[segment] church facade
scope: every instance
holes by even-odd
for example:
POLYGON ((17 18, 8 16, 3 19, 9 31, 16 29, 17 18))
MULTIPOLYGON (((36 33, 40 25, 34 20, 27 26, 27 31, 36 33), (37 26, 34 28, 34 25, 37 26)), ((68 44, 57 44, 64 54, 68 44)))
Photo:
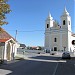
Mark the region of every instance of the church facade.
POLYGON ((54 52, 59 51, 67 51, 71 52, 75 51, 75 35, 73 32, 72 34, 71 25, 71 18, 69 14, 66 9, 67 8, 65 8, 63 13, 60 18, 61 18, 61 25, 57 24, 59 23, 54 20, 53 19, 53 18, 49 12, 49 14, 46 20, 45 27, 45 49, 47 50, 56 51, 54 52))

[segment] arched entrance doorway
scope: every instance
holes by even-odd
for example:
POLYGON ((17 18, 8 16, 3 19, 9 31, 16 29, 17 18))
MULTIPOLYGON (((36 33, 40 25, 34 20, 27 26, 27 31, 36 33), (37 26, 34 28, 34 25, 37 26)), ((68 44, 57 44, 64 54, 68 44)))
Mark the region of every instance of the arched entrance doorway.
POLYGON ((10 60, 10 49, 11 47, 9 42, 7 45, 7 50, 6 51, 7 55, 6 53, 7 57, 7 60, 10 60))
POLYGON ((57 47, 54 47, 54 51, 57 51, 57 47))

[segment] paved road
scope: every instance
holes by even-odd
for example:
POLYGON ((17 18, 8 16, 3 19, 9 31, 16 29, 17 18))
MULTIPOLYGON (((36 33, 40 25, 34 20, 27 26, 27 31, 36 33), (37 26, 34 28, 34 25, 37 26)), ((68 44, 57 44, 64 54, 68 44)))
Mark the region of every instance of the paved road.
POLYGON ((17 60, 13 62, 6 64, 2 66, 0 66, 0 75, 75 75, 75 68, 74 63, 75 65, 75 59, 67 60, 61 60, 61 58, 57 56, 43 55, 45 54, 41 55, 41 53, 39 56, 27 58, 24 60, 17 60))

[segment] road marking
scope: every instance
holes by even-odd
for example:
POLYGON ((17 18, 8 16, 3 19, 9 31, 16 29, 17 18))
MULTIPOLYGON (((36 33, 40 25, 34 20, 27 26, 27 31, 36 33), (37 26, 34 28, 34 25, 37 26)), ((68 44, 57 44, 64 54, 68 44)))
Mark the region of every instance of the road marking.
POLYGON ((63 60, 59 60, 61 61, 55 60, 50 60, 40 59, 28 58, 24 58, 27 60, 39 61, 48 62, 57 62, 55 63, 60 62, 64 62, 65 63, 67 61, 63 60))
POLYGON ((53 75, 55 75, 56 71, 57 71, 58 65, 59 63, 57 61, 57 64, 54 70, 53 75))

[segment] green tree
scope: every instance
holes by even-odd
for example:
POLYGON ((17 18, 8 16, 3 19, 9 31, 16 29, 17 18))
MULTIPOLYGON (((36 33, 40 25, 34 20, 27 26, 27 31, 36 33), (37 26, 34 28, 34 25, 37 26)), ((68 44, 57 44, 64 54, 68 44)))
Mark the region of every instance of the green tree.
POLYGON ((0 0, 0 26, 5 25, 3 24, 7 24, 9 23, 5 21, 6 19, 6 14, 7 14, 11 11, 10 8, 9 4, 7 4, 8 0, 0 0))

